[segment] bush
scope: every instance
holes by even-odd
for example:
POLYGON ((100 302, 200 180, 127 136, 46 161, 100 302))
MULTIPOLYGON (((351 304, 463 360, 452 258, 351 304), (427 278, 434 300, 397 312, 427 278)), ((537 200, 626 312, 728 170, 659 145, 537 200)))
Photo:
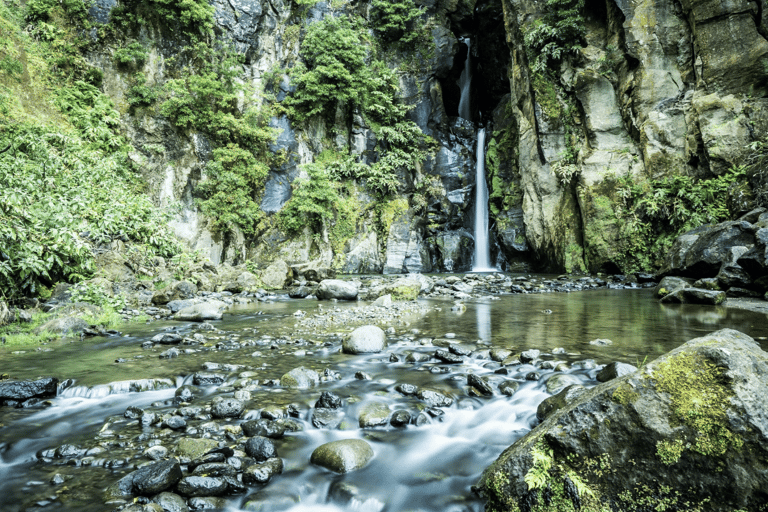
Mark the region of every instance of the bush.
POLYGON ((524 30, 524 39, 531 67, 534 72, 544 73, 548 68, 553 69, 566 55, 575 53, 583 44, 585 33, 585 21, 582 13, 584 9, 584 0, 546 0, 545 14, 542 19, 536 20, 533 25, 524 30))
POLYGON ((414 22, 423 14, 424 9, 417 8, 412 0, 372 0, 371 24, 373 29, 386 41, 405 44, 413 42, 419 38, 419 33, 414 28, 414 22))

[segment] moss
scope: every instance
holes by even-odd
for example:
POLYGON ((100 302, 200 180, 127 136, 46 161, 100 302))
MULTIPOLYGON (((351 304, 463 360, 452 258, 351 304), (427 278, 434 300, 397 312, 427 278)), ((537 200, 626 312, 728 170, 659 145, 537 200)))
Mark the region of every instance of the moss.
POLYGON ((393 300, 403 300, 408 301, 415 300, 418 296, 419 288, 412 286, 399 286, 391 289, 390 291, 393 300))
POLYGON ((667 465, 672 465, 678 462, 683 452, 685 446, 682 439, 666 440, 667 439, 657 442, 657 449, 656 454, 663 463, 667 465))
POLYGON ((564 255, 565 263, 564 265, 566 272, 570 273, 575 272, 586 272, 586 266, 584 262, 584 250, 582 246, 576 243, 570 243, 565 249, 564 255))
POLYGON ((388 239, 390 229, 396 218, 408 211, 408 200, 402 197, 397 199, 381 201, 377 204, 376 209, 378 216, 381 239, 384 240, 388 239))
POLYGON ((624 406, 626 406, 636 401, 639 396, 637 392, 633 390, 632 386, 626 382, 622 382, 614 391, 612 396, 612 400, 624 406))
MULTIPOLYGON (((727 413, 733 393, 727 386, 723 368, 718 367, 703 356, 691 354, 680 354, 668 358, 656 366, 654 376, 659 391, 669 394, 674 421, 689 428, 691 433, 686 440, 685 448, 705 456, 724 457, 729 451, 742 449, 743 440, 729 428, 727 413)), ((670 445, 664 445, 662 452, 666 455, 670 454, 670 445)))

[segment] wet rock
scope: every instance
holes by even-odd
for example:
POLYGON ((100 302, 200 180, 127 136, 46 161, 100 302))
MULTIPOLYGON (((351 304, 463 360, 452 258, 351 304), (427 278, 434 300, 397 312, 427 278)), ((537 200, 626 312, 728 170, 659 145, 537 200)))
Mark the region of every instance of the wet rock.
POLYGON ((10 401, 22 402, 34 398, 46 398, 55 397, 57 393, 58 379, 51 377, 46 377, 35 380, 4 380, 0 381, 0 404, 10 401))
POLYGON ((200 396, 200 390, 198 387, 191 385, 185 385, 178 388, 175 393, 175 397, 178 401, 185 402, 189 402, 198 396, 200 396))
POLYGON ((511 396, 518 390, 520 385, 517 381, 508 380, 499 384, 499 390, 501 394, 507 396, 511 396))
POLYGON ((450 407, 453 403, 453 398, 435 390, 426 389, 422 389, 416 392, 416 397, 425 402, 432 407, 450 407))
POLYGON ((315 449, 311 455, 310 462, 330 470, 337 473, 347 473, 362 468, 373 458, 374 454, 372 447, 365 441, 357 439, 348 439, 326 443, 315 449))
POLYGON ((214 477, 235 476, 236 472, 235 468, 228 464, 223 462, 211 462, 198 465, 193 469, 192 476, 210 476, 214 477))
POLYGON ((691 286, 692 279, 671 276, 667 276, 662 279, 654 289, 654 296, 661 298, 679 289, 692 287, 691 286))
POLYGON ((356 300, 359 292, 357 284, 341 280, 332 279, 328 279, 320 282, 316 292, 317 298, 321 300, 328 300, 332 299, 343 300, 356 300))
POLYGON ((373 302, 371 306, 384 308, 392 306, 392 294, 387 294, 380 297, 373 302))
POLYGON ((166 490, 174 486, 182 477, 182 472, 178 460, 174 459, 154 462, 127 475, 118 481, 115 488, 119 490, 118 495, 132 495, 149 496, 157 494, 166 490))
POLYGON ((290 298, 297 299, 302 299, 314 294, 315 294, 316 288, 314 287, 308 286, 305 284, 301 284, 301 285, 293 287, 290 289, 288 294, 290 298))
POLYGON ((244 434, 249 437, 260 436, 274 439, 278 439, 283 437, 286 429, 285 425, 277 421, 262 418, 257 420, 248 421, 240 424, 244 434))
POLYGON ((355 329, 342 343, 342 352, 350 354, 354 354, 377 353, 382 351, 386 345, 386 336, 383 330, 377 326, 369 325, 355 329))
POLYGON ((155 461, 163 459, 167 456, 169 452, 167 448, 161 445, 156 445, 148 448, 143 452, 144 456, 150 459, 155 461))
POLYGON ((203 322, 209 320, 220 320, 223 316, 223 310, 228 306, 225 302, 215 300, 193 305, 180 310, 173 317, 174 320, 184 321, 203 322))
POLYGON ((183 438, 180 439, 176 448, 176 452, 179 456, 187 458, 191 460, 198 459, 211 450, 215 449, 219 445, 214 439, 196 438, 183 438))
POLYGON ((498 362, 502 362, 512 355, 512 351, 508 349, 502 348, 494 348, 490 350, 490 356, 491 360, 498 362))
POLYGON ((186 421, 183 417, 174 415, 176 416, 172 416, 164 421, 165 425, 169 428, 173 430, 180 430, 185 429, 187 425, 186 421))
POLYGON ((316 408, 312 413, 311 423, 314 427, 319 428, 336 429, 341 423, 345 416, 343 412, 337 409, 321 408, 316 408))
POLYGON ((243 482, 251 484, 265 484, 276 475, 283 473, 283 461, 279 458, 271 458, 261 463, 249 465, 243 472, 243 482))
POLYGON ((600 382, 605 382, 634 372, 638 369, 634 366, 629 364, 617 362, 614 362, 607 365, 597 374, 596 379, 600 382))
POLYGON ((280 379, 280 385, 287 388, 306 389, 317 385, 320 381, 320 376, 316 371, 302 367, 298 367, 283 375, 280 379))
MULTIPOLYGON (((764 472, 754 470, 765 466, 763 455, 768 448, 764 432, 768 431, 768 395, 764 391, 768 385, 768 356, 752 338, 733 330, 723 329, 688 342, 631 374, 601 384, 587 391, 570 404, 551 414, 537 427, 507 450, 484 473, 478 488, 490 503, 520 503, 529 492, 525 478, 533 464, 532 451, 542 443, 552 454, 551 467, 562 467, 562 475, 575 470, 569 461, 590 459, 599 453, 603 470, 589 478, 590 494, 581 493, 584 500, 597 495, 605 504, 639 488, 654 489, 655 498, 680 503, 716 503, 712 510, 748 509, 763 501, 768 478, 764 472), (497 478, 506 478, 504 486, 492 487, 497 478), (659 482, 671 488, 669 492, 659 491, 659 482)), ((593 505, 582 502, 583 509, 593 505)))
POLYGON ((247 454, 258 462, 263 462, 271 458, 278 457, 277 452, 273 442, 268 438, 259 436, 248 439, 244 448, 247 454))
POLYGON ((434 355, 435 359, 447 364, 462 364, 464 361, 463 357, 453 354, 446 350, 437 350, 434 355))
POLYGON ((717 291, 692 288, 686 288, 684 289, 679 289, 663 297, 660 302, 663 303, 685 303, 709 305, 720 305, 726 300, 726 293, 723 291, 717 291))
POLYGON ((431 358, 429 354, 418 352, 408 352, 404 361, 410 363, 415 363, 429 361, 431 358))
POLYGON ((520 359, 522 363, 527 364, 531 363, 537 359, 540 355, 541 351, 537 349, 532 349, 524 351, 520 355, 520 359))
POLYGON ((481 395, 486 396, 492 396, 494 393, 492 388, 485 379, 482 378, 475 374, 467 374, 467 384, 481 395))
POLYGON ((218 373, 206 372, 198 372, 193 375, 193 384, 196 386, 202 386, 219 385, 223 384, 226 378, 226 375, 218 373))
POLYGON ((40 326, 37 331, 41 332, 45 331, 62 336, 71 336, 82 333, 90 328, 89 324, 84 320, 78 316, 65 316, 60 318, 56 318, 49 320, 40 326))
POLYGON ((390 415, 389 407, 385 403, 377 402, 372 402, 362 407, 358 419, 360 428, 367 428, 386 425, 390 415))
POLYGON ((564 389, 572 385, 581 384, 581 380, 577 376, 566 374, 554 374, 546 382, 547 392, 553 395, 557 394, 564 389))
POLYGON ((245 404, 240 400, 232 398, 215 397, 212 403, 211 413, 214 418, 238 418, 243 412, 245 408, 245 404))
POLYGON ((402 410, 398 410, 393 413, 390 420, 390 425, 397 428, 407 426, 411 421, 411 415, 408 411, 402 410))
POLYGON ((224 510, 227 506, 227 500, 219 497, 193 497, 188 500, 187 501, 190 511, 211 510, 224 510))
POLYGON ((564 407, 575 400, 582 394, 588 390, 580 384, 573 384, 561 390, 556 394, 546 399, 540 403, 537 409, 537 417, 541 422, 550 414, 564 407))
POLYGON ((167 332, 165 333, 160 333, 154 336, 151 341, 155 343, 166 344, 170 345, 179 344, 183 338, 179 334, 172 332, 167 332))
POLYGON ((589 344, 593 346, 609 346, 613 344, 612 340, 608 339, 596 339, 590 341, 589 344))
POLYGON ((176 490, 180 495, 190 497, 217 496, 221 496, 227 493, 229 485, 225 479, 221 477, 188 476, 181 479, 176 486, 176 490))
POLYGON ((337 395, 331 392, 323 391, 319 399, 315 404, 315 408, 322 408, 337 409, 342 406, 342 402, 341 398, 337 395))
POLYGON ((64 444, 56 448, 54 455, 57 458, 67 459, 68 458, 76 458, 81 456, 85 454, 86 450, 83 449, 76 445, 68 444, 64 444))
POLYGON ((189 509, 185 500, 180 496, 176 494, 168 492, 163 492, 152 498, 152 503, 155 503, 161 506, 164 512, 188 512, 189 509))

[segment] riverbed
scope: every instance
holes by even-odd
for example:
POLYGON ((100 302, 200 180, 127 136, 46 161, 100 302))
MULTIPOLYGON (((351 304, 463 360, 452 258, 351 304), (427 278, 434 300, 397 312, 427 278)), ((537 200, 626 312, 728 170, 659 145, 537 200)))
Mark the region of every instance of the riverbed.
POLYGON ((232 306, 222 320, 206 326, 168 321, 126 325, 120 335, 76 342, 63 341, 17 355, 3 349, 1 371, 19 379, 46 375, 73 380, 47 408, 0 410, 0 510, 11 512, 32 510, 99 511, 116 509, 133 499, 105 501, 104 489, 150 459, 142 453, 150 446, 162 445, 172 454, 179 437, 211 438, 234 448, 243 440, 236 427, 242 422, 282 410, 296 428, 274 442, 285 469, 268 483, 215 502, 226 510, 431 511, 481 511, 482 503, 470 492, 485 467, 536 424, 536 406, 548 396, 547 380, 564 373, 586 386, 593 386, 600 366, 615 361, 639 366, 697 336, 726 327, 743 331, 765 346, 768 335, 768 314, 722 307, 658 304, 649 291, 600 289, 583 292, 505 295, 468 300, 458 309, 450 300, 418 299, 426 312, 400 316, 380 326, 387 331, 387 348, 379 354, 351 355, 340 353, 341 342, 354 326, 337 323, 325 331, 305 326, 314 314, 340 314, 360 303, 322 303, 312 299, 292 300, 279 294, 273 301, 232 306), (226 375, 223 385, 204 386, 190 405, 204 408, 198 417, 188 417, 186 430, 174 430, 124 417, 124 411, 133 405, 161 416, 177 412, 176 389, 192 383, 193 374, 210 370, 226 375), (374 457, 362 470, 340 475, 308 463, 313 450, 323 443, 343 439, 364 439, 373 447, 374 457), (406 427, 359 428, 358 415, 371 402, 383 403, 392 411, 406 411, 413 420, 406 427), (231 396, 238 390, 249 390, 246 410, 241 419, 211 421, 204 410, 215 396, 231 396), (314 405, 324 390, 343 398, 342 419, 335 428, 316 428, 312 423, 314 405), (199 342, 179 346, 179 356, 164 360, 158 356, 169 347, 141 348, 143 343, 165 330, 199 342), (278 385, 282 375, 299 366, 317 371, 322 381, 308 389, 291 389, 278 385), (431 407, 401 391, 403 383, 436 390, 453 399, 451 406, 431 407), (514 355, 533 348, 542 352, 532 361, 493 361, 490 351, 507 347, 514 355), (491 397, 480 394, 467 385, 468 373, 483 377, 495 391, 491 397), (447 363, 434 357, 436 350, 454 345, 462 362, 447 363), (498 386, 513 380, 515 391, 504 395, 498 386), (70 457, 61 445, 76 447, 79 451, 70 457), (136 386, 157 389, 135 392, 136 386))

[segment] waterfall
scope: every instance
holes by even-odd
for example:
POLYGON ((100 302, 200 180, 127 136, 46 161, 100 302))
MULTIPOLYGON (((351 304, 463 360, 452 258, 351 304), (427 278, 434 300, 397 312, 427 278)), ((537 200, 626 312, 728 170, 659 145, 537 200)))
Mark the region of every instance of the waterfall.
POLYGON ((461 94, 459 106, 459 116, 464 119, 472 122, 472 116, 470 96, 471 80, 472 78, 470 57, 471 53, 470 38, 464 38, 463 42, 467 45, 468 51, 463 71, 460 76, 458 84, 460 88, 461 94))
POLYGON ((497 270, 491 266, 490 260, 488 208, 488 192, 485 174, 485 128, 479 128, 477 134, 475 205, 475 214, 474 235, 475 241, 473 271, 479 272, 492 271, 497 270))

